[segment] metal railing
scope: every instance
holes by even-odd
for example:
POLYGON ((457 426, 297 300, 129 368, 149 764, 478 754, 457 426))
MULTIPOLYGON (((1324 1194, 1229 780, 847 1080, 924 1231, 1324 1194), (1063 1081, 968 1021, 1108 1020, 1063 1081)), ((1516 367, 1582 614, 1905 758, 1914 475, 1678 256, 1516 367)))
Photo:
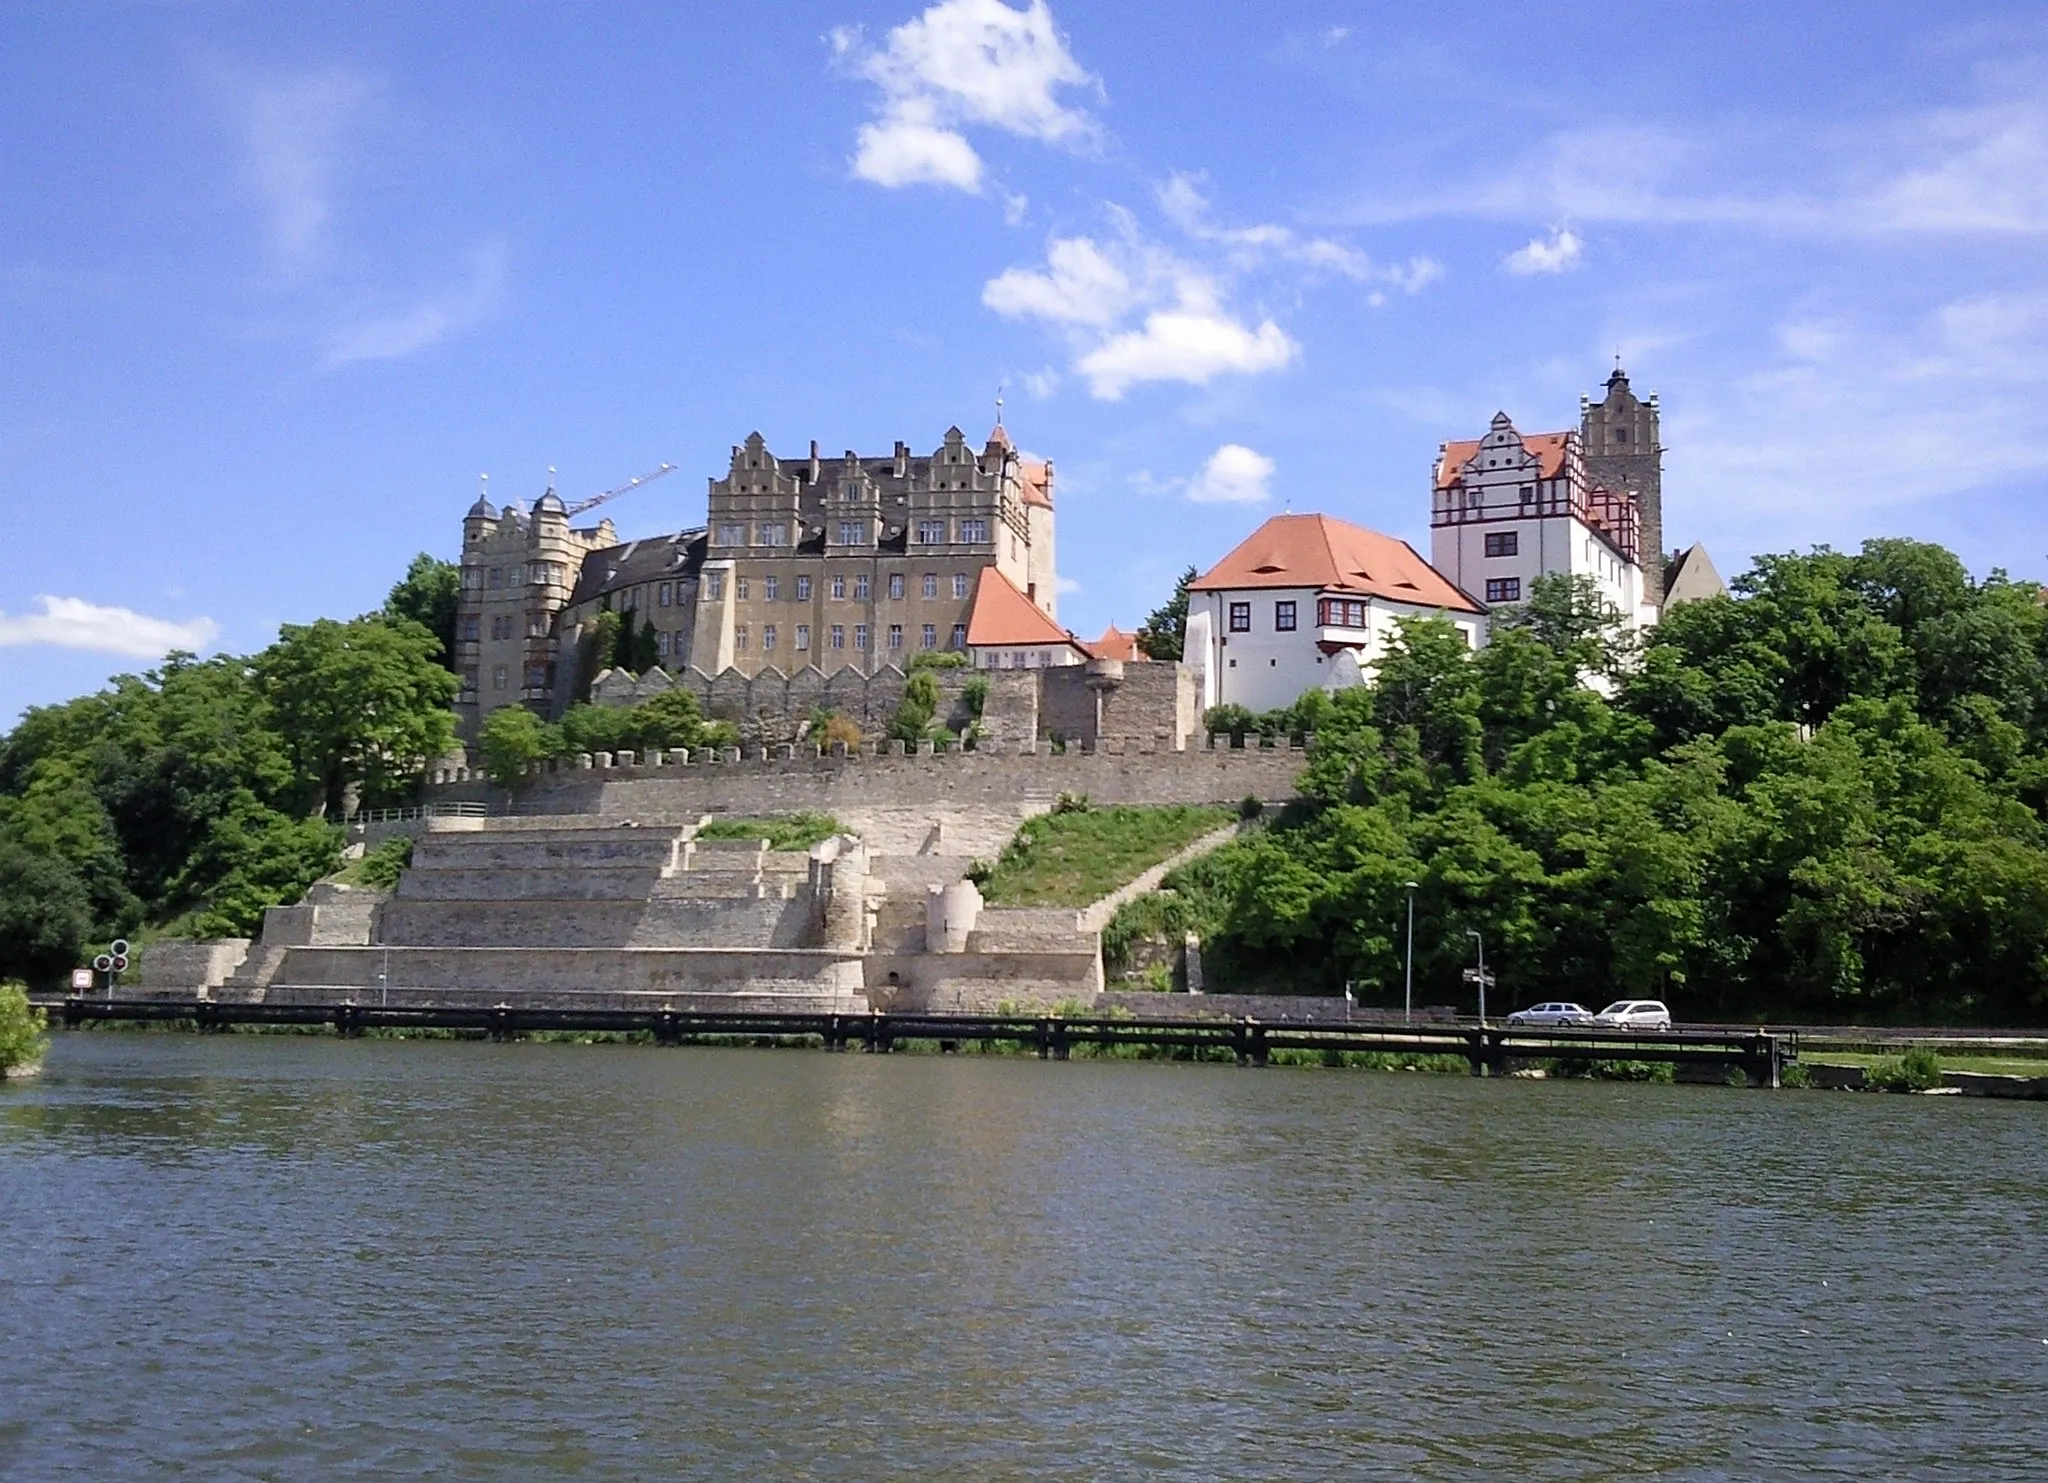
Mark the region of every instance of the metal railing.
POLYGON ((362 810, 348 816, 344 823, 350 828, 372 824, 397 823, 437 817, 456 817, 471 818, 488 816, 491 810, 487 804, 479 802, 445 802, 406 807, 362 810))

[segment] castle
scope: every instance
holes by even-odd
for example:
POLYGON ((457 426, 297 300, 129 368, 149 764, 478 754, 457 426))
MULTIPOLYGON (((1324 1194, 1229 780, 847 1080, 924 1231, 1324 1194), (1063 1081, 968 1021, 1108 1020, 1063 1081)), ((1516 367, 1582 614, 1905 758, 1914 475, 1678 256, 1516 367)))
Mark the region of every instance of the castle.
POLYGON ((733 449, 727 474, 709 481, 707 525, 621 545, 608 520, 580 530, 552 488, 528 512, 479 499, 464 518, 455 664, 462 683, 456 706, 461 734, 472 741, 491 712, 510 703, 558 716, 611 661, 592 644, 602 612, 651 635, 652 658, 666 672, 784 676, 807 670, 901 671, 918 653, 974 650, 978 662, 1000 668, 1084 664, 1093 650, 1057 625, 1052 464, 1019 455, 999 420, 982 448, 972 448, 956 426, 930 455, 916 455, 900 440, 889 455, 823 459, 814 441, 806 458, 778 458, 757 431, 733 449))

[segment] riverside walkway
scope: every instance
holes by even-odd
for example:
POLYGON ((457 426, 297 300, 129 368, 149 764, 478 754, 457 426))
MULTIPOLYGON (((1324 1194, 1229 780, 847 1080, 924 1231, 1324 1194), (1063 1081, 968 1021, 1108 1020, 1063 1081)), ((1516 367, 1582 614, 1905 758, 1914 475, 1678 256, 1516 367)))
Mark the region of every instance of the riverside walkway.
POLYGON ((935 1042, 945 1051, 973 1042, 1035 1052, 1043 1059, 1066 1060, 1075 1047, 1145 1048, 1233 1058, 1241 1065, 1265 1065, 1276 1051, 1462 1056, 1476 1075, 1501 1075, 1516 1062, 1621 1060, 1684 1063, 1741 1071, 1753 1086, 1778 1087, 1783 1066, 1797 1057, 1796 1035, 1738 1028, 1616 1032, 1573 1028, 1510 1027, 1494 1021, 1293 1020, 1046 1014, 746 1012, 641 1008, 387 1005, 371 1003, 281 1004, 75 996, 41 1001, 56 1023, 71 1029, 95 1023, 141 1022, 223 1031, 240 1026, 330 1028, 341 1034, 436 1029, 472 1032, 502 1041, 537 1032, 646 1034, 660 1044, 755 1042, 808 1044, 885 1053, 909 1041, 935 1042))

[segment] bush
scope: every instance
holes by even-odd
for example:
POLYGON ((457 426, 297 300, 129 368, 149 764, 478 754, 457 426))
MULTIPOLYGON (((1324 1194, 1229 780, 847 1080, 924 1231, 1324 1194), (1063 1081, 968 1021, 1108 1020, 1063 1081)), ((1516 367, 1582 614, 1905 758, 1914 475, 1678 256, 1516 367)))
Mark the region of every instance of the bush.
POLYGON ((412 838, 400 836, 386 840, 364 854, 355 872, 363 884, 377 890, 394 891, 402 873, 411 863, 415 842, 412 838))
POLYGON ((16 1070, 26 1070, 38 1064, 47 1046, 46 1021, 42 1011, 30 1006, 24 985, 17 982, 0 984, 0 1078, 16 1070))
POLYGON ((921 650, 912 656, 907 667, 908 671, 965 668, 970 662, 967 654, 957 650, 921 650))
POLYGON ((1920 1047, 1906 1051, 1903 1056, 1879 1058, 1865 1072, 1865 1086, 1874 1090, 1890 1092, 1919 1092, 1939 1087, 1942 1083, 1942 1072, 1939 1056, 1931 1049, 1920 1047))
POLYGON ((800 812, 787 815, 757 818, 714 818, 700 827, 695 837, 701 840, 721 839, 766 840, 773 851, 806 851, 819 842, 843 831, 843 826, 833 816, 812 812, 800 812))
POLYGON ((858 722, 840 711, 821 708, 813 711, 807 732, 809 739, 829 751, 835 743, 842 743, 851 751, 858 749, 865 737, 858 722))

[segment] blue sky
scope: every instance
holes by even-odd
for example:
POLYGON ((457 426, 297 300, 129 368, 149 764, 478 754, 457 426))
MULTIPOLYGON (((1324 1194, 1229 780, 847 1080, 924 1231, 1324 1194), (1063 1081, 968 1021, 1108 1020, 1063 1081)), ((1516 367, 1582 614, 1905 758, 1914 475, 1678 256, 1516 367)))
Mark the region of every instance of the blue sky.
POLYGON ((416 550, 451 556, 482 470, 497 498, 593 493, 667 460, 682 471, 609 507, 627 537, 701 522, 705 482, 753 428, 784 450, 936 446, 949 423, 983 435, 1000 385, 1015 440, 1057 463, 1062 621, 1085 633, 1141 620, 1185 564, 1206 564, 1277 509, 1324 510, 1427 544, 1427 470, 1440 440, 1477 434, 1497 408, 1530 431, 1568 425, 1617 352, 1666 409, 1666 540, 1704 540, 1731 576, 1753 552, 1906 533, 1950 543, 1977 569, 2048 575, 2048 20, 2037 5, 1366 6, 782 3, 774 6, 145 3, 21 0, 0 19, 11 84, 0 96, 0 476, 12 521, 0 566, 0 718, 83 691, 175 644, 247 652, 286 622, 371 609, 416 550))

